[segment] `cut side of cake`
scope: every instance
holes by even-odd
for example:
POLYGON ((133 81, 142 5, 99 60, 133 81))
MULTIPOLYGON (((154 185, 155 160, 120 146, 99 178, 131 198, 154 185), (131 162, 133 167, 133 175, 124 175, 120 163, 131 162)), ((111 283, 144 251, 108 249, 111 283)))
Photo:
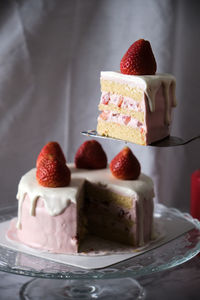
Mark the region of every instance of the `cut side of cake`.
POLYGON ((109 72, 101 72, 101 97, 99 105, 100 114, 98 117, 97 132, 101 135, 120 139, 143 145, 147 145, 164 138, 168 136, 170 132, 171 114, 172 108, 176 106, 175 91, 176 82, 175 77, 169 74, 142 75, 127 75, 116 72, 109 72))
POLYGON ((144 198, 142 196, 138 200, 138 195, 133 192, 129 195, 124 192, 121 193, 109 188, 105 185, 92 183, 87 182, 86 187, 85 214, 86 213, 89 231, 90 233, 101 237, 110 240, 133 246, 141 246, 150 241, 152 237, 153 207, 153 200, 144 198))
POLYGON ((109 169, 91 170, 78 169, 72 164, 68 164, 71 174, 71 181, 68 187, 64 187, 50 188, 39 185, 36 179, 36 169, 32 169, 22 177, 19 184, 17 198, 19 202, 17 229, 17 235, 19 240, 23 243, 29 246, 54 253, 79 253, 83 242, 87 234, 93 234, 104 238, 110 240, 123 243, 134 246, 141 246, 145 243, 151 240, 153 223, 153 201, 154 193, 152 179, 142 173, 137 180, 120 180, 113 177, 109 169))

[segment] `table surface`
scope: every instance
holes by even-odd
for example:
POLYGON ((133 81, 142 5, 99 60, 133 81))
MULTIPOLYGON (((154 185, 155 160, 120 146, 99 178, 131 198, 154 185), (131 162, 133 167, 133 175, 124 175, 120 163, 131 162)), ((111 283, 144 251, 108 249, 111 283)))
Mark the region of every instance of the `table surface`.
MULTIPOLYGON (((138 278, 138 280, 145 289, 146 293, 146 300, 155 300, 159 299, 166 300, 170 299, 171 300, 200 300, 200 254, 189 261, 177 267, 173 268, 169 270, 156 273, 138 278)), ((28 277, 0 272, 0 300, 16 300, 20 299, 19 293, 20 287, 32 278, 28 277)), ((41 299, 40 298, 39 294, 37 299, 41 299)))

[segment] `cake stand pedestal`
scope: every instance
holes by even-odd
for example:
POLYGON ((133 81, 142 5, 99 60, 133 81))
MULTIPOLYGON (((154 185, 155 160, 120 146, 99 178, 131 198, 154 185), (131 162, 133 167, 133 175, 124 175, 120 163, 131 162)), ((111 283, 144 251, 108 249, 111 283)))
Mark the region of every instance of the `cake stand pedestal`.
POLYGON ((131 278, 123 278, 125 279, 93 280, 83 280, 79 281, 75 280, 61 281, 51 279, 50 283, 49 280, 43 279, 34 279, 27 283, 21 288, 20 293, 20 299, 25 300, 45 299, 52 300, 75 299, 111 299, 122 300, 120 299, 129 300, 138 299, 142 300, 145 296, 144 290, 137 281, 131 278))
MULTIPOLYGON (((118 300, 141 299, 145 298, 145 292, 137 280, 138 277, 171 268, 187 261, 192 258, 200 252, 200 223, 187 214, 183 214, 179 211, 175 209, 170 209, 158 203, 155 208, 156 217, 166 217, 170 220, 185 218, 195 225, 193 229, 173 240, 161 246, 137 256, 122 262, 106 268, 95 270, 87 270, 74 267, 30 255, 4 247, 0 247, 0 271, 21 275, 28 276, 36 278, 23 285, 19 292, 21 299, 31 300, 40 299, 57 300, 62 299, 114 299, 118 300)), ((16 216, 17 211, 16 208, 8 208, 0 211, 0 222, 10 219, 16 216)))

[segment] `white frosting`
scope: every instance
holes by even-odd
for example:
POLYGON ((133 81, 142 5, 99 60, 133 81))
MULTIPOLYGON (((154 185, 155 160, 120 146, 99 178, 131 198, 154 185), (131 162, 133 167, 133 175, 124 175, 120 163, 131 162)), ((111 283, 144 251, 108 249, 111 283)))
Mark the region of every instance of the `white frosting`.
POLYGON ((21 215, 22 203, 27 193, 29 197, 31 202, 31 208, 30 215, 34 215, 37 200, 40 196, 43 199, 45 207, 51 216, 54 216, 59 214, 72 202, 76 203, 79 193, 83 185, 85 180, 95 183, 105 185, 110 189, 125 196, 131 196, 138 200, 141 198, 139 197, 150 199, 154 196, 153 191, 153 183, 150 177, 143 174, 141 174, 138 180, 120 180, 113 177, 109 169, 94 170, 90 170, 76 169, 73 164, 68 164, 71 170, 71 184, 67 187, 50 188, 39 185, 36 179, 36 169, 32 169, 22 177, 19 183, 17 197, 19 201, 18 210, 18 220, 17 227, 20 228, 21 221, 21 215))
POLYGON ((161 85, 163 86, 163 93, 166 104, 166 123, 169 124, 170 122, 170 91, 171 89, 172 97, 172 106, 176 106, 175 89, 176 84, 176 80, 174 76, 170 74, 161 74, 137 76, 135 75, 127 75, 117 72, 107 71, 105 72, 101 72, 101 79, 106 80, 113 80, 118 82, 122 84, 127 84, 131 87, 133 87, 142 89, 147 97, 149 105, 151 112, 154 112, 156 108, 155 105, 155 97, 157 92, 161 85))

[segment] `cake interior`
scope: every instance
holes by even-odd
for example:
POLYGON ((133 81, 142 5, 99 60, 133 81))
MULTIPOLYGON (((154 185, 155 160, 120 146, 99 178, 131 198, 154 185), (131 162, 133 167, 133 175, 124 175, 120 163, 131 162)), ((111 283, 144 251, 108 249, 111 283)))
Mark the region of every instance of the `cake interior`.
POLYGON ((87 220, 87 232, 106 239, 126 244, 132 245, 136 245, 135 234, 131 231, 133 231, 134 223, 135 201, 130 197, 123 196, 112 191, 107 189, 105 186, 92 183, 86 181, 85 186, 85 195, 84 214, 87 220))
POLYGON ((81 246, 81 243, 88 234, 98 236, 104 239, 121 243, 133 246, 140 246, 151 240, 152 236, 153 210, 153 200, 144 198, 141 195, 139 200, 137 196, 126 196, 115 192, 107 188, 106 185, 99 184, 86 181, 84 187, 84 199, 82 208, 77 214, 79 218, 80 226, 78 227, 80 231, 78 234, 79 240, 79 251, 81 246))

